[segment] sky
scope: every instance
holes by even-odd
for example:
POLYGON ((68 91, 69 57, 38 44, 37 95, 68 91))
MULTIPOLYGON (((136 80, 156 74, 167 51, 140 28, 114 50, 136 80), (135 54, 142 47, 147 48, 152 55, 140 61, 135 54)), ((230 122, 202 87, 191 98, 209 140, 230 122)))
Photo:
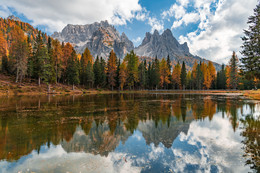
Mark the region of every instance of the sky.
POLYGON ((10 15, 14 15, 18 17, 23 21, 31 24, 35 27, 37 27, 50 35, 56 31, 60 31, 68 24, 87 24, 104 20, 108 20, 109 23, 114 25, 120 33, 125 32, 131 41, 132 40, 135 46, 140 45, 147 31, 153 33, 155 29, 162 33, 165 29, 170 29, 177 40, 181 43, 187 42, 192 54, 220 63, 227 63, 232 55, 232 51, 235 51, 239 57, 242 43, 243 30, 248 28, 247 21, 249 16, 253 14, 253 10, 256 6, 258 0, 159 0, 73 0, 0 0, 0 17, 6 18, 10 15))

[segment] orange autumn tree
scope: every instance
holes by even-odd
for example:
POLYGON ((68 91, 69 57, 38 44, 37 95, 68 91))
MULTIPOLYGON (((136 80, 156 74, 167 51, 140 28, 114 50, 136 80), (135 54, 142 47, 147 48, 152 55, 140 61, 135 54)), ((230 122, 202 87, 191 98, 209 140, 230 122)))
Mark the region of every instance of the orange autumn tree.
POLYGON ((70 58, 73 51, 73 48, 71 44, 70 43, 66 43, 64 47, 63 46, 62 51, 63 57, 61 63, 61 68, 63 72, 65 72, 68 65, 67 63, 69 58, 70 58))
POLYGON ((229 90, 231 88, 230 83, 230 66, 226 66, 226 85, 229 90))
POLYGON ((117 59, 116 55, 113 50, 111 50, 107 65, 108 71, 108 83, 111 87, 112 89, 113 91, 113 89, 116 84, 116 78, 115 80, 116 75, 116 71, 117 67, 116 60, 117 59))
POLYGON ((7 54, 8 50, 7 49, 7 42, 5 38, 4 37, 3 33, 0 31, 0 71, 4 70, 2 68, 2 62, 4 57, 7 61, 7 54))
POLYGON ((55 70, 56 74, 56 83, 58 82, 61 77, 62 72, 61 69, 61 60, 62 62, 63 53, 62 48, 60 42, 56 39, 54 40, 52 40, 53 53, 54 65, 55 70))
POLYGON ((167 63, 164 58, 161 60, 160 67, 160 85, 161 87, 165 87, 166 85, 170 83, 169 77, 170 73, 169 67, 167 63))
POLYGON ((173 69, 172 76, 173 82, 178 89, 181 88, 181 81, 180 77, 181 71, 181 67, 179 63, 178 61, 178 63, 173 69))
POLYGON ((211 75, 209 71, 209 68, 206 68, 204 74, 203 72, 204 78, 204 83, 203 83, 206 89, 209 89, 211 85, 212 79, 211 75))
POLYGON ((28 46, 26 38, 24 33, 21 29, 20 27, 16 26, 12 29, 11 34, 11 38, 10 57, 10 62, 12 65, 12 72, 16 74, 16 80, 14 81, 18 82, 18 81, 22 82, 22 80, 26 73, 27 69, 28 50, 28 46))

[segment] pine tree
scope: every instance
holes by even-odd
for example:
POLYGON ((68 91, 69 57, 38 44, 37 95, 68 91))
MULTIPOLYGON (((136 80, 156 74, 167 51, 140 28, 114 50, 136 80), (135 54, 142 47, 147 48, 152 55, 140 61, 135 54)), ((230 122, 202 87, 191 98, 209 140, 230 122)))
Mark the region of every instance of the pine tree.
POLYGON ((234 51, 233 54, 231 58, 229 63, 230 69, 229 79, 230 83, 230 88, 233 89, 237 89, 238 83, 238 59, 234 51))
POLYGON ((62 49, 61 67, 61 81, 63 82, 67 82, 65 83, 69 82, 65 80, 67 79, 66 76, 66 69, 68 65, 67 63, 69 58, 70 58, 73 51, 74 50, 71 44, 70 43, 66 43, 62 49))
POLYGON ((186 82, 187 82, 186 79, 187 75, 185 63, 183 60, 182 69, 181 67, 181 72, 180 76, 182 88, 183 89, 185 90, 186 82))
POLYGON ((151 68, 151 85, 153 88, 154 86, 156 90, 157 89, 159 85, 160 81, 160 64, 158 58, 157 60, 157 55, 155 59, 152 63, 151 68))
POLYGON ((66 72, 67 80, 69 84, 73 85, 72 90, 74 90, 74 85, 75 85, 79 84, 80 80, 79 82, 79 69, 78 65, 79 65, 77 58, 77 55, 74 49, 73 51, 70 58, 68 60, 68 67, 66 68, 66 72))
POLYGON ((106 64, 105 60, 101 57, 100 59, 101 73, 101 79, 100 77, 101 85, 100 83, 101 87, 105 87, 107 83, 106 80, 107 82, 106 71, 106 64))
POLYGON ((27 69, 27 76, 31 79, 33 77, 34 69, 33 52, 33 51, 30 37, 28 35, 27 40, 28 54, 27 69))
POLYGON ((116 86, 119 90, 120 84, 119 76, 120 74, 120 70, 121 60, 119 59, 117 59, 117 63, 116 74, 115 81, 116 79, 116 86))
MULTIPOLYGON (((92 67, 93 59, 93 58, 88 48, 87 47, 84 51, 84 52, 81 57, 80 62, 81 67, 80 72, 80 80, 83 85, 87 85, 88 81, 87 83, 87 79, 86 75, 87 77, 86 71, 87 73, 87 66, 89 63, 92 67)), ((92 70, 88 69, 90 73, 90 71, 92 70)))
POLYGON ((101 86, 102 82, 101 79, 102 81, 101 77, 102 73, 101 75, 102 71, 101 70, 101 65, 98 55, 94 63, 93 68, 95 81, 94 83, 97 88, 100 86, 101 86))
POLYGON ((152 75, 151 71, 152 71, 151 63, 150 61, 148 65, 147 76, 147 81, 148 89, 151 89, 152 84, 153 86, 152 79, 151 73, 152 75))
POLYGON ((146 71, 145 62, 141 62, 139 65, 138 70, 139 84, 139 85, 143 90, 145 88, 146 84, 146 71))
POLYGON ((192 89, 197 89, 198 88, 197 83, 197 79, 196 81, 197 75, 197 68, 198 64, 196 60, 195 63, 193 65, 191 75, 192 85, 192 89))
POLYGON ((86 84, 89 88, 93 88, 94 83, 95 79, 94 76, 93 67, 91 63, 92 62, 88 62, 86 69, 86 73, 85 71, 86 77, 86 84))
POLYGON ((202 89, 203 79, 203 74, 201 66, 203 64, 201 63, 197 65, 196 72, 196 83, 197 89, 201 90, 202 89))
POLYGON ((254 10, 254 14, 248 18, 248 22, 249 26, 248 30, 244 30, 245 37, 242 37, 243 43, 244 41, 242 48, 243 49, 241 53, 244 56, 240 59, 242 63, 242 70, 246 75, 248 79, 252 79, 255 77, 259 79, 260 79, 260 3, 258 3, 258 4, 254 10))
POLYGON ((135 84, 139 81, 138 76, 138 58, 134 52, 135 51, 132 51, 126 55, 125 60, 127 63, 127 71, 128 77, 127 82, 130 89, 134 89, 135 84))
POLYGON ((127 80, 127 67, 125 61, 122 61, 124 62, 120 65, 119 70, 120 68, 119 76, 120 86, 120 90, 123 90, 127 80))
POLYGON ((50 74, 51 72, 50 81, 51 83, 55 83, 56 81, 56 77, 55 64, 55 60, 53 55, 52 40, 50 36, 48 37, 47 48, 48 50, 48 54, 50 58, 50 74))
POLYGON ((116 85, 116 74, 117 66, 116 59, 117 59, 116 55, 113 50, 111 50, 107 65, 108 71, 108 83, 110 86, 112 90, 113 90, 116 85))
POLYGON ((168 89, 172 88, 171 84, 172 82, 172 72, 171 74, 172 68, 171 61, 169 55, 167 57, 167 63, 169 71, 170 72, 168 78, 170 82, 167 86, 168 89))
POLYGON ((217 74, 217 89, 226 89, 226 73, 224 64, 223 63, 221 69, 217 74))

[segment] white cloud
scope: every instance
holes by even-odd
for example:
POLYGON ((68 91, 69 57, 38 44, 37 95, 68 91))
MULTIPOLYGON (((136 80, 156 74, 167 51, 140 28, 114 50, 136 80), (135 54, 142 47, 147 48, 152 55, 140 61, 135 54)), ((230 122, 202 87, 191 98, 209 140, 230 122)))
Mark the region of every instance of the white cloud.
POLYGON ((195 23, 195 22, 199 21, 200 17, 198 13, 186 13, 180 20, 174 21, 174 22, 171 28, 172 29, 176 28, 180 26, 184 23, 186 26, 191 23, 195 23))
MULTIPOLYGON (((139 0, 109 0, 111 1, 103 0, 73 0, 75 1, 67 0, 47 0, 43 1, 39 0, 0 0, 0 6, 7 6, 13 8, 18 12, 23 14, 29 19, 33 21, 33 25, 45 25, 49 27, 49 31, 59 31, 68 24, 85 24, 103 20, 108 20, 111 24, 118 25, 123 25, 125 24, 136 16, 138 20, 143 20, 144 18, 143 14, 135 14, 142 11, 142 7, 139 3, 139 0)), ((3 12, 0 13, 2 15, 3 12)))
POLYGON ((0 7, 0 16, 4 17, 4 18, 8 17, 11 13, 7 7, 8 6, 3 5, 1 6, 0 7))
POLYGON ((164 28, 163 22, 158 20, 154 17, 149 17, 148 19, 148 23, 151 27, 151 33, 155 31, 153 30, 159 30, 157 31, 162 32, 164 28))
POLYGON ((199 14, 200 18, 200 22, 199 27, 196 31, 191 32, 184 36, 183 35, 179 37, 180 42, 188 42, 190 49, 191 53, 198 55, 204 58, 210 59, 219 63, 227 63, 232 55, 232 51, 235 51, 240 57, 240 47, 242 43, 241 37, 243 36, 243 29, 246 29, 248 27, 246 22, 249 16, 253 14, 253 10, 257 3, 255 0, 250 0, 246 1, 242 0, 220 0, 216 4, 216 12, 211 12, 210 7, 214 5, 214 1, 207 0, 205 1, 199 0, 195 0, 194 6, 199 14))
POLYGON ((186 12, 183 6, 181 5, 177 5, 176 3, 172 5, 169 10, 163 11, 161 15, 164 20, 166 17, 175 17, 175 19, 179 19, 183 17, 184 16, 186 12))
POLYGON ((177 0, 177 3, 178 1, 181 5, 182 6, 187 7, 188 3, 189 5, 189 0, 177 0))
POLYGON ((141 37, 137 37, 137 38, 132 40, 135 44, 139 43, 143 40, 142 39, 141 37))

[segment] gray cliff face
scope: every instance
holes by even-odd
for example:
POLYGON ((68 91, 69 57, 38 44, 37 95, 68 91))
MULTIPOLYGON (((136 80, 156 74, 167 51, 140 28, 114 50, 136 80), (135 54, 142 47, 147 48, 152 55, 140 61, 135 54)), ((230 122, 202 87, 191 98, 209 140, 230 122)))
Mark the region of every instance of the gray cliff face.
MULTIPOLYGON (((192 55, 189 51, 189 48, 186 42, 182 44, 180 44, 172 34, 172 32, 168 29, 167 29, 160 35, 159 33, 156 29, 153 34, 152 34, 148 32, 142 42, 141 45, 136 48, 135 47, 135 52, 138 56, 155 58, 157 56, 158 59, 167 58, 168 54, 173 65, 177 65, 177 62, 182 63, 182 61, 184 61, 189 71, 193 65, 196 60, 199 64, 199 61, 203 61, 207 62, 208 61, 197 56, 192 55)), ((221 66, 219 64, 215 63, 214 64, 217 70, 220 70, 221 66)))
POLYGON ((95 58, 97 56, 108 57, 111 50, 113 49, 118 57, 122 59, 127 53, 134 49, 133 43, 130 41, 124 33, 120 36, 119 32, 111 25, 106 21, 101 21, 100 23, 96 22, 92 24, 82 25, 73 25, 69 24, 60 32, 55 32, 52 37, 57 39, 62 42, 71 42, 78 53, 83 53, 87 46, 91 53, 95 58))
POLYGON ((167 29, 160 35, 158 31, 156 29, 153 34, 148 33, 147 32, 145 37, 143 40, 142 44, 135 49, 136 54, 140 56, 155 57, 157 56, 160 59, 165 58, 169 55, 172 60, 178 57, 192 56, 189 52, 189 47, 188 49, 187 43, 182 44, 182 45, 173 37, 172 32, 168 29, 167 29))

